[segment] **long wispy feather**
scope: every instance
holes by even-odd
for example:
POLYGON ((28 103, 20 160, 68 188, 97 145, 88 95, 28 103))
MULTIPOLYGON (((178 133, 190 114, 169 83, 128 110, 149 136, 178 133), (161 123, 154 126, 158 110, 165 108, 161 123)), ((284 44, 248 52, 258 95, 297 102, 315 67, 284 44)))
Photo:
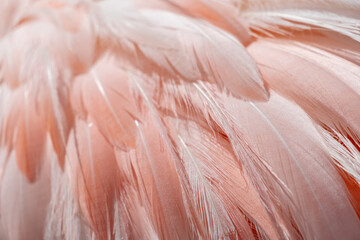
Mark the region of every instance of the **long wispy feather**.
POLYGON ((307 10, 285 9, 287 10, 278 10, 266 12, 252 12, 246 13, 249 28, 258 33, 268 35, 276 34, 285 35, 291 35, 293 31, 302 30, 319 30, 332 31, 348 37, 358 42, 360 41, 359 19, 347 17, 333 13, 307 10))

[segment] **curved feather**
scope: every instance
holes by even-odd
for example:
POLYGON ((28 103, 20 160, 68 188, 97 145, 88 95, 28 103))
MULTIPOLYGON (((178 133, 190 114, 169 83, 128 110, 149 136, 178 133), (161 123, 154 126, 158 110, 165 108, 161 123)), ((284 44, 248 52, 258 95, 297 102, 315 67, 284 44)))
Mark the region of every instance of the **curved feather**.
POLYGON ((4 1, 0 3, 0 233, 0 239, 270 239, 356 239, 360 232, 359 142, 360 137, 359 98, 359 4, 352 0, 253 0, 183 0, 106 0, 100 1, 74 0, 4 1))
POLYGON ((156 74, 176 80, 195 81, 202 79, 217 83, 220 87, 224 86, 234 95, 242 98, 258 100, 266 100, 268 96, 256 67, 241 43, 237 41, 234 37, 219 29, 200 21, 164 11, 144 10, 133 13, 128 16, 118 17, 116 13, 111 13, 105 23, 97 23, 109 31, 99 36, 104 41, 110 41, 118 51, 119 57, 123 57, 128 63, 149 74, 156 74))
POLYGON ((289 210, 303 237, 308 238, 316 237, 336 238, 340 237, 351 238, 356 237, 355 232, 359 225, 356 215, 347 197, 342 180, 333 166, 329 155, 327 155, 322 140, 305 114, 292 104, 272 93, 272 98, 270 102, 265 104, 253 104, 237 103, 237 109, 226 103, 227 109, 234 117, 247 138, 252 149, 262 156, 279 178, 286 184, 297 207, 289 210), (342 208, 338 213, 334 213, 333 205, 337 202, 343 202, 342 208), (339 220, 337 219, 342 218, 343 225, 335 229, 332 223, 339 220), (332 189, 325 187, 331 182, 332 189), (323 231, 317 231, 322 228, 328 229, 323 231), (345 235, 351 232, 355 235, 345 235), (347 226, 353 229, 346 230, 347 226), (350 218, 349 222, 343 222, 350 218), (321 236, 316 234, 326 234, 321 236))
POLYGON ((179 153, 184 161, 190 182, 191 186, 196 194, 196 198, 199 199, 197 208, 201 210, 203 221, 207 222, 209 238, 216 239, 224 235, 237 236, 234 234, 227 234, 235 231, 239 233, 239 237, 250 239, 252 238, 252 232, 245 220, 251 221, 257 228, 259 235, 263 235, 271 238, 279 238, 266 211, 263 207, 255 189, 241 170, 228 140, 215 130, 199 127, 198 122, 194 122, 186 120, 180 120, 176 118, 166 117, 165 119, 171 135, 175 142, 179 153), (245 198, 238 196, 247 196, 245 198))
POLYGON ((151 1, 137 0, 138 4, 142 7, 156 9, 164 9, 164 10, 182 14, 197 18, 203 19, 218 27, 231 33, 245 45, 247 45, 250 41, 250 35, 247 29, 242 26, 242 22, 239 18, 237 9, 230 6, 225 2, 214 1, 192 0, 187 0, 183 1, 177 0, 159 0, 151 1))
POLYGON ((87 222, 95 234, 97 238, 107 239, 108 238, 112 239, 113 219, 113 207, 118 190, 117 186, 119 178, 114 149, 110 145, 91 121, 87 122, 77 119, 75 123, 75 131, 71 134, 67 149, 69 153, 69 162, 71 177, 71 185, 77 197, 80 208, 87 222))
POLYGON ((343 35, 355 40, 357 45, 360 40, 359 19, 336 14, 335 13, 305 10, 298 10, 287 9, 283 10, 275 10, 266 12, 250 13, 246 13, 247 15, 248 26, 255 31, 267 35, 271 35, 273 33, 281 35, 291 35, 291 31, 302 30, 321 30, 332 31, 343 35))
POLYGON ((74 109, 78 115, 86 119, 88 115, 94 120, 102 134, 113 144, 117 147, 126 149, 133 148, 136 144, 136 127, 134 121, 138 113, 133 97, 131 96, 129 87, 127 84, 128 79, 121 69, 116 65, 116 62, 104 60, 100 60, 100 62, 94 67, 90 73, 78 76, 75 80, 77 83, 73 93, 82 99, 73 99, 74 109))
POLYGON ((258 63, 265 80, 273 90, 294 101, 300 106, 313 118, 320 124, 324 123, 329 126, 336 128, 350 135, 353 139, 358 139, 359 135, 358 124, 360 120, 360 116, 356 109, 359 109, 360 100, 359 70, 357 66, 343 59, 319 50, 305 46, 282 42, 279 46, 277 42, 267 41, 258 41, 252 45, 248 49, 250 53, 258 63), (346 98, 340 97, 345 94, 346 98), (268 54, 263 54, 265 50, 268 54), (308 70, 304 73, 304 69, 308 70))

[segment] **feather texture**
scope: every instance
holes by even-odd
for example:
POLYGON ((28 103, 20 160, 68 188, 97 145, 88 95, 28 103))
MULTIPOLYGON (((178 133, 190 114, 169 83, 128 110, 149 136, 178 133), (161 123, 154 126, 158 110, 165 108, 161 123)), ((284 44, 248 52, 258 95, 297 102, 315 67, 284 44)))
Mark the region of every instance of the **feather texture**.
MULTIPOLYGON (((248 99, 265 100, 268 96, 257 68, 243 46, 232 36, 223 31, 203 22, 166 12, 160 11, 148 10, 139 12, 139 17, 134 19, 123 17, 123 19, 109 19, 108 27, 109 33, 99 36, 111 39, 115 37, 120 40, 118 47, 119 54, 125 56, 127 61, 132 60, 130 63, 149 74, 159 74, 175 80, 196 81, 200 79, 205 79, 211 82, 215 82, 221 86, 225 86, 230 92, 236 96, 248 99), (226 66, 227 72, 222 71, 226 66), (167 22, 162 20, 167 18, 167 22)), ((117 14, 111 12, 111 16, 117 14)))
POLYGON ((253 1, 237 0, 150 0, 104 0, 100 1, 74 0, 9 1, 3 0, 0 7, 0 239, 244 239, 357 239, 360 234, 360 90, 359 3, 352 0, 290 0, 253 1))

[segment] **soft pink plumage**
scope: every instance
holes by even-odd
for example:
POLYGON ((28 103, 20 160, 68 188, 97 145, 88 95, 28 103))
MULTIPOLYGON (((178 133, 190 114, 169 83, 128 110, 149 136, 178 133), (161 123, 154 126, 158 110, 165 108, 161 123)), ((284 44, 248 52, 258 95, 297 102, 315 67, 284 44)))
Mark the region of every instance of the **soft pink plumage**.
POLYGON ((0 239, 9 240, 32 239, 308 239, 360 239, 360 2, 356 0, 131 0, 1 0, 0 8, 0 239))

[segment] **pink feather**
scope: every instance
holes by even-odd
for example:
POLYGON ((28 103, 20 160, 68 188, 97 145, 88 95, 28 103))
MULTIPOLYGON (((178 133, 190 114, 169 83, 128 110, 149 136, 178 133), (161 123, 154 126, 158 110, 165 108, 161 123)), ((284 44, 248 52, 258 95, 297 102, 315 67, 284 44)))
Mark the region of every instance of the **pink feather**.
POLYGON ((359 239, 360 233, 360 34, 359 2, 355 0, 206 0, 2 0, 0 7, 0 239, 8 240, 37 239, 274 239, 359 239))

